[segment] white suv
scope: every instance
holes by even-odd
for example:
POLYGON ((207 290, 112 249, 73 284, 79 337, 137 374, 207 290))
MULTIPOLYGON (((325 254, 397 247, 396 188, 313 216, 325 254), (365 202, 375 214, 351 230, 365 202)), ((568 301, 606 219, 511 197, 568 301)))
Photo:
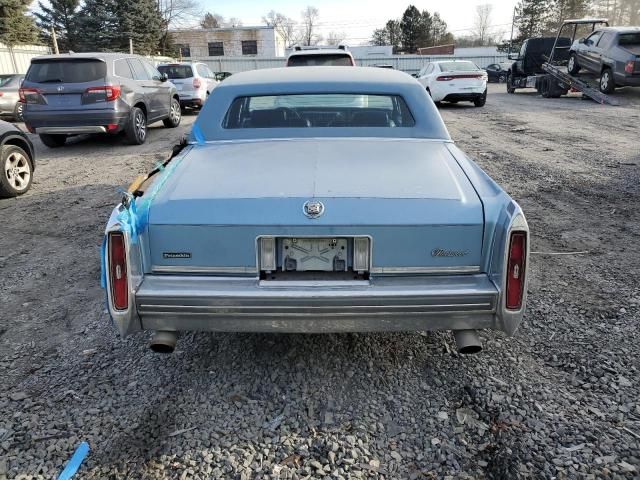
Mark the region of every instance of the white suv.
POLYGON ((209 94, 219 83, 214 74, 206 64, 197 62, 184 62, 180 63, 162 64, 157 67, 160 73, 167 75, 169 79, 176 87, 180 102, 182 108, 190 107, 197 108, 201 108, 204 104, 209 94))
POLYGON ((347 51, 345 46, 340 46, 337 48, 329 48, 309 47, 305 48, 297 46, 294 51, 288 56, 286 67, 311 66, 355 66, 355 62, 351 53, 347 51))

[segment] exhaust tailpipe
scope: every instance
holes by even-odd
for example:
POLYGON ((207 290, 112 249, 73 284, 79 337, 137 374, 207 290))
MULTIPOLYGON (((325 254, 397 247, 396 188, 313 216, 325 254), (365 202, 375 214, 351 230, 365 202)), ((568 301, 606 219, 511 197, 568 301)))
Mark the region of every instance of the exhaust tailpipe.
POLYGON ((170 331, 156 331, 150 343, 151 350, 157 353, 172 353, 175 348, 177 340, 177 333, 170 331))
POLYGON ((482 349, 482 344, 475 330, 454 330, 453 333, 459 354, 472 354, 479 353, 482 349))

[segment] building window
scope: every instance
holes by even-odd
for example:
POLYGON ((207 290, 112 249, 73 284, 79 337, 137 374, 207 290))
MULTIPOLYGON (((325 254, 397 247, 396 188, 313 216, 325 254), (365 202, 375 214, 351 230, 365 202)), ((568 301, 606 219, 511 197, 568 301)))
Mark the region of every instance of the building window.
POLYGON ((208 45, 208 55, 211 56, 224 56, 224 51, 223 42, 209 42, 208 45))
POLYGON ((257 55, 257 41, 255 40, 249 40, 247 41, 242 41, 242 54, 245 55, 257 55))
POLYGON ((187 44, 176 44, 176 48, 177 48, 179 52, 181 57, 191 57, 190 50, 190 46, 187 44))

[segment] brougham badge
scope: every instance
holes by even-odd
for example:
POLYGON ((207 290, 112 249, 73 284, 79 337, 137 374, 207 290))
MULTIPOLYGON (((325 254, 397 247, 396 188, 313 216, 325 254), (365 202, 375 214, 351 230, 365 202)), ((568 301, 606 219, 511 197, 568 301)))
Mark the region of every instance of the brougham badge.
POLYGON ((468 255, 469 251, 449 250, 438 248, 431 250, 431 257, 463 257, 468 255))
POLYGON ((320 217, 324 212, 324 206, 322 202, 318 201, 312 201, 310 200, 304 203, 303 210, 304 214, 309 218, 314 219, 320 217))

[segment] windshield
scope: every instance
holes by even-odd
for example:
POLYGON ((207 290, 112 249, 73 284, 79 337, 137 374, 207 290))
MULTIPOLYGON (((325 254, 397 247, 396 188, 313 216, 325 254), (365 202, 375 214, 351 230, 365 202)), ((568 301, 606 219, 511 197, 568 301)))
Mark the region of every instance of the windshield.
POLYGON ((343 54, 311 54, 309 55, 295 55, 290 57, 288 61, 288 66, 296 67, 297 66, 352 66, 353 64, 349 55, 343 54))
POLYGON ((259 128, 302 128, 325 127, 413 127, 415 122, 405 102, 400 96, 389 95, 329 94, 306 94, 302 95, 288 95, 241 97, 234 100, 225 117, 223 128, 228 129, 259 128))
POLYGON ((162 65, 157 68, 161 74, 167 74, 169 79, 184 79, 193 77, 193 72, 191 66, 187 65, 162 65))
POLYGON ((37 83, 83 83, 90 82, 105 78, 106 74, 106 63, 97 59, 74 59, 72 60, 53 60, 33 61, 26 75, 26 80, 37 83))
POLYGON ((636 33, 630 33, 620 34, 619 38, 619 42, 618 42, 620 46, 640 46, 640 32, 636 33))
POLYGON ((445 72, 470 71, 476 71, 480 69, 472 62, 461 61, 456 62, 441 62, 440 65, 442 71, 445 72))

